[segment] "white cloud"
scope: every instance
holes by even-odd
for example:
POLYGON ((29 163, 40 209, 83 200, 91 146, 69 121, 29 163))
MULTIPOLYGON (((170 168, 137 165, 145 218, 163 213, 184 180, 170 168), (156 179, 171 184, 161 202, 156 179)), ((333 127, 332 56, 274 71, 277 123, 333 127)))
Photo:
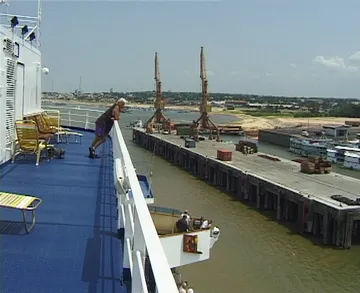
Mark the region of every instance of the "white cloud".
POLYGON ((297 68, 297 65, 293 63, 292 63, 290 64, 289 65, 289 66, 295 69, 297 68))
POLYGON ((344 59, 340 57, 332 57, 326 58, 323 56, 318 56, 313 59, 314 64, 315 63, 320 64, 330 69, 338 71, 349 72, 357 72, 359 71, 358 67, 354 66, 350 66, 345 64, 344 59))
POLYGON ((358 51, 356 52, 350 56, 349 57, 348 59, 352 61, 360 61, 360 51, 358 51))
POLYGON ((206 70, 207 76, 213 76, 216 74, 214 72, 210 70, 206 70))

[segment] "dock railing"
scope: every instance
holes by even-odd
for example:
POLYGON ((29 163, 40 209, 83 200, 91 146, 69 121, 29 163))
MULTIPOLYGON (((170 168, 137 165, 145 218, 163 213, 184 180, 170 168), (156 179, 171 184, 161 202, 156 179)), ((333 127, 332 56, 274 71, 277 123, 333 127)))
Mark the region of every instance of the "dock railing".
MULTIPOLYGON (((157 293, 179 293, 164 251, 158 235, 137 177, 133 164, 118 123, 116 121, 110 133, 112 140, 113 148, 114 170, 114 181, 117 192, 118 210, 118 229, 124 229, 124 246, 123 261, 122 268, 130 270, 132 287, 130 293, 147 293, 149 292, 145 274, 145 260, 147 255, 149 258, 153 275, 155 280, 157 293), (128 192, 132 190, 132 199, 130 202, 128 192)), ((96 119, 104 112, 100 110, 84 109, 80 109, 68 107, 60 107, 44 105, 44 110, 52 111, 57 110, 60 112, 60 124, 67 127, 76 127, 89 130, 94 129, 96 119)))

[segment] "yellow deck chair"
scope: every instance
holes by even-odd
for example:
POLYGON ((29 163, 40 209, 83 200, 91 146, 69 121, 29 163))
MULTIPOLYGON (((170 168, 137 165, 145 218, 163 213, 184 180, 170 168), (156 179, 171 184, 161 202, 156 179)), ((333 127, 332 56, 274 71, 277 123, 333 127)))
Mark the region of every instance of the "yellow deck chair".
POLYGON ((52 111, 48 113, 48 111, 43 112, 42 114, 48 126, 54 129, 58 132, 69 131, 71 131, 71 129, 62 127, 60 125, 60 120, 61 120, 60 116, 60 112, 58 111, 50 110, 52 111))
POLYGON ((75 132, 68 128, 64 128, 60 126, 60 116, 49 116, 45 111, 42 115, 44 122, 49 129, 52 129, 56 131, 55 135, 57 135, 57 141, 58 143, 62 142, 62 141, 64 137, 65 142, 68 143, 71 136, 75 136, 75 140, 77 143, 77 138, 79 138, 79 142, 81 143, 83 134, 79 133, 80 132, 75 132))
POLYGON ((40 198, 24 195, 15 194, 11 193, 3 192, 0 191, 0 207, 5 208, 20 210, 23 215, 23 219, 26 232, 29 233, 35 225, 36 221, 36 216, 35 212, 36 210, 42 202, 40 198), (26 218, 26 212, 31 212, 32 216, 31 224, 29 225, 26 218))
POLYGON ((31 120, 27 120, 23 121, 15 121, 17 137, 17 146, 14 152, 12 160, 14 163, 15 157, 19 154, 36 154, 37 158, 36 159, 36 166, 38 166, 40 159, 41 151, 47 148, 47 144, 45 140, 39 139, 39 134, 36 123, 31 120))

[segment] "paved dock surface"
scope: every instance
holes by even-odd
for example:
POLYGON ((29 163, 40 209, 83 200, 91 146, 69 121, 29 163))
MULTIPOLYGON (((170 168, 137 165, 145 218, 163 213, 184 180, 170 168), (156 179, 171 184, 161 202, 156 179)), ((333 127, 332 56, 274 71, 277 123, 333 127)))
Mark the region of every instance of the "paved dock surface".
MULTIPOLYGON (((323 201, 327 204, 335 207, 339 209, 345 209, 350 207, 345 204, 341 204, 337 201, 330 198, 333 195, 341 195, 354 200, 360 197, 360 180, 334 173, 326 174, 307 174, 300 172, 300 164, 286 159, 278 158, 281 161, 274 161, 258 156, 260 153, 249 155, 245 155, 238 151, 235 151, 235 145, 226 143, 205 140, 196 143, 196 148, 188 149, 193 152, 216 159, 218 149, 225 149, 233 151, 232 161, 223 163, 230 165, 239 170, 260 177, 265 180, 297 191, 305 196, 311 196, 323 201)), ((153 136, 169 142, 176 145, 184 147, 184 140, 175 135, 166 135, 153 133, 153 136)))

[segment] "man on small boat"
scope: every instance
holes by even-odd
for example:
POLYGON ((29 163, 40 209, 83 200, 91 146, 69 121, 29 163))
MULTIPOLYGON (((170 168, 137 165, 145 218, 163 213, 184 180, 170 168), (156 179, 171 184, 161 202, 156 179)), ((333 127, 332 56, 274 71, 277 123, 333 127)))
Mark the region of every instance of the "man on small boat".
POLYGON ((212 222, 211 220, 207 220, 202 218, 201 225, 200 229, 207 229, 211 227, 212 222))
POLYGON ((188 224, 189 225, 191 221, 190 215, 189 215, 187 210, 185 210, 180 216, 180 218, 184 218, 185 217, 188 224))
POLYGON ((188 232, 189 230, 189 224, 188 224, 186 215, 183 215, 183 217, 179 219, 176 223, 176 227, 179 233, 180 232, 188 232))
POLYGON ((97 157, 95 153, 96 149, 103 143, 104 143, 114 123, 114 121, 119 120, 121 110, 126 106, 127 100, 121 97, 117 102, 112 105, 109 109, 96 120, 95 134, 96 136, 89 150, 89 158, 95 158, 97 157))
POLYGON ((182 282, 179 288, 177 289, 179 289, 179 293, 187 293, 187 290, 186 289, 188 285, 186 281, 185 281, 183 282, 182 282))

